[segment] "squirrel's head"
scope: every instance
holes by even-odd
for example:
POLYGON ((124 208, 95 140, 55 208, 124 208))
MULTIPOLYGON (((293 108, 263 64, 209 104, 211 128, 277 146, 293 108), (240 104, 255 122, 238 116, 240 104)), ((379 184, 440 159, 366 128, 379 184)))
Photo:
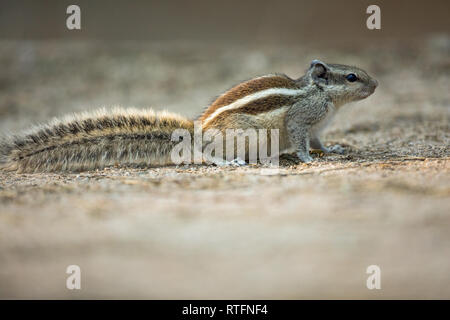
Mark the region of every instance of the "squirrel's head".
POLYGON ((307 72, 306 76, 310 81, 324 90, 337 105, 341 105, 346 103, 363 99, 367 97, 373 93, 378 85, 378 82, 367 74, 364 70, 351 66, 336 64, 327 64, 318 60, 313 60, 307 72))

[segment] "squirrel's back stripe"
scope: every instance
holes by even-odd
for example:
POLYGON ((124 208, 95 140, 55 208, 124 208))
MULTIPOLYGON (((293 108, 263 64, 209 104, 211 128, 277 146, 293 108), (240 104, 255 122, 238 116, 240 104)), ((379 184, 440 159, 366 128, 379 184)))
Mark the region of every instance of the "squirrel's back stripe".
POLYGON ((267 75, 252 79, 239 84, 227 91, 216 99, 205 111, 202 115, 199 120, 204 121, 219 108, 229 105, 237 100, 254 93, 273 88, 298 89, 302 86, 297 81, 292 79, 285 75, 281 74, 276 74, 274 75, 267 75))
POLYGON ((245 96, 235 101, 228 105, 220 107, 216 109, 207 117, 203 121, 203 126, 205 126, 220 114, 231 110, 242 109, 242 113, 247 113, 256 114, 261 112, 265 112, 269 111, 271 107, 276 108, 281 105, 277 103, 270 103, 270 100, 276 99, 278 101, 281 99, 291 100, 291 98, 304 94, 306 89, 271 88, 265 90, 259 91, 245 96), (261 106, 261 108, 255 108, 255 106, 261 106))

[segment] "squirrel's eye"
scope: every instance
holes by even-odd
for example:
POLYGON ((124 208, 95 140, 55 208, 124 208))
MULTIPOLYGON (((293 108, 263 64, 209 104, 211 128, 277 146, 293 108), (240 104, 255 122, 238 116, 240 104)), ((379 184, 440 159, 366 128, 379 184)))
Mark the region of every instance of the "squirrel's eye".
POLYGON ((350 82, 354 82, 358 79, 356 75, 352 73, 350 75, 349 73, 346 77, 346 79, 350 82))

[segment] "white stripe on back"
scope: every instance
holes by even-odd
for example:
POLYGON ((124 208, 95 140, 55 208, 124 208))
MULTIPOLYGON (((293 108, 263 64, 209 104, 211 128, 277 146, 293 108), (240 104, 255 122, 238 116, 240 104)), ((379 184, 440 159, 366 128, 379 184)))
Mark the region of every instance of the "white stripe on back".
POLYGON ((218 115, 223 112, 230 110, 237 109, 246 105, 251 102, 268 97, 272 95, 279 95, 294 96, 299 95, 305 92, 305 88, 299 89, 275 88, 271 88, 257 92, 256 92, 241 98, 230 104, 219 108, 213 112, 210 116, 203 121, 203 126, 205 125, 218 115))

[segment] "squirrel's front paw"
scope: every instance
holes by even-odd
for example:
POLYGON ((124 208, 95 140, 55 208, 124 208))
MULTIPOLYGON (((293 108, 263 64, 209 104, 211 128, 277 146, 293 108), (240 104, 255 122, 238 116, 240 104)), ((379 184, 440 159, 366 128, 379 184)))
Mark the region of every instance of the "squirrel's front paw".
POLYGON ((228 162, 228 165, 231 166, 236 167, 245 166, 248 164, 245 161, 238 157, 238 158, 233 159, 233 160, 228 162))
POLYGON ((338 144, 331 146, 327 148, 326 149, 327 152, 330 153, 344 154, 346 150, 345 148, 338 144))

